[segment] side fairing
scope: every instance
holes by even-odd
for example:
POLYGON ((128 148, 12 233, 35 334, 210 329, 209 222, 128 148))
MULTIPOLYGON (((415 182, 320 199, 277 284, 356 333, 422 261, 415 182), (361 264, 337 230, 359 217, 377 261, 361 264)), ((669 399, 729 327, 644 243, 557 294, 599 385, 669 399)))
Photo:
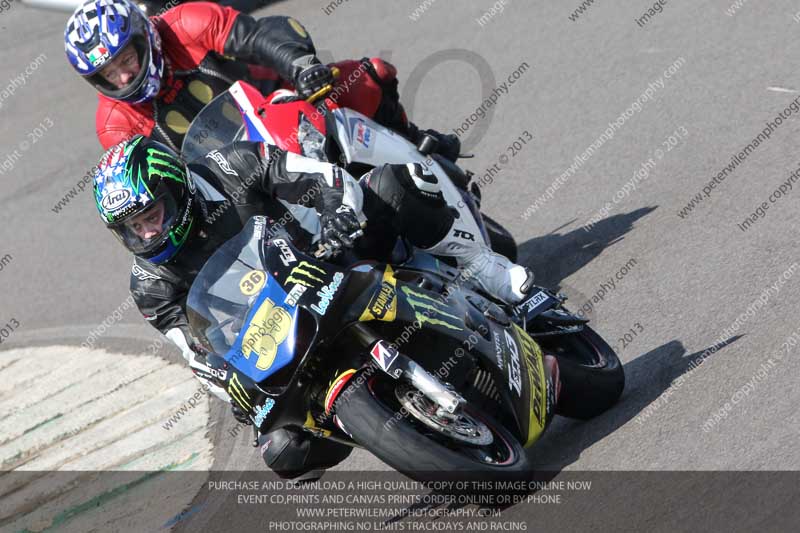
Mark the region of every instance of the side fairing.
MULTIPOLYGON (((353 318, 363 322, 372 322, 371 327, 430 372, 455 384, 459 375, 471 375, 472 364, 470 354, 483 368, 479 381, 472 385, 490 397, 497 393, 497 401, 512 414, 516 427, 512 428, 526 447, 538 440, 552 416, 553 403, 548 401, 548 381, 541 348, 527 333, 513 323, 506 326, 493 320, 472 303, 482 301, 477 295, 455 291, 449 296, 425 289, 414 283, 405 282, 397 277, 408 278, 408 273, 395 272, 390 265, 375 268, 372 286, 349 312, 353 318), (490 383, 485 376, 487 372, 491 377, 490 383)), ((434 271, 438 265, 434 260, 421 254, 413 266, 434 271)))
POLYGON ((438 179, 445 199, 448 205, 460 212, 452 229, 459 234, 482 235, 482 232, 464 201, 461 193, 444 170, 435 159, 422 155, 409 141, 400 135, 378 124, 364 115, 350 109, 340 108, 332 111, 336 125, 336 134, 344 156, 348 163, 361 163, 376 167, 385 164, 399 164, 418 163, 433 172, 438 179))
POLYGON ((542 351, 536 342, 523 330, 514 324, 503 332, 507 348, 505 357, 510 391, 512 396, 516 395, 520 401, 516 402, 517 415, 523 430, 522 434, 526 439, 524 443, 525 448, 531 445, 542 435, 548 420, 547 384, 542 351))

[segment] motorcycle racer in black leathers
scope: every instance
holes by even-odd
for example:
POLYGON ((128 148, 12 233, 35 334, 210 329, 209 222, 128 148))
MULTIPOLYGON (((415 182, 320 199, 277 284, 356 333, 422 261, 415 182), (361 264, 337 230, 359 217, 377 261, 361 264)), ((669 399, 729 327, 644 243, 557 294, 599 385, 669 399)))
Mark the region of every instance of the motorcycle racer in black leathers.
MULTIPOLYGON (((489 293, 513 304, 523 299, 533 282, 529 271, 490 251, 485 244, 472 241, 456 242, 451 231, 457 214, 445 204, 436 177, 419 164, 378 166, 357 181, 340 167, 283 151, 266 143, 238 141, 208 153, 203 160, 185 164, 174 151, 162 144, 139 135, 108 150, 99 162, 94 185, 96 206, 104 223, 134 255, 130 283, 131 293, 144 318, 176 344, 199 379, 214 374, 206 364, 201 344, 192 338, 185 309, 189 288, 206 261, 217 248, 240 232, 245 222, 255 215, 266 215, 271 223, 282 225, 298 247, 306 249, 320 245, 332 256, 344 248, 392 243, 400 234, 416 247, 455 257, 489 293), (365 221, 369 221, 365 237, 357 241, 365 221)), ((260 437, 265 461, 278 475, 290 477, 337 464, 351 452, 350 447, 310 436, 299 429, 281 428, 260 437)), ((227 401, 231 401, 224 390, 208 382, 211 392, 227 401)), ((249 422, 248 416, 233 405, 234 416, 241 422, 249 422)))

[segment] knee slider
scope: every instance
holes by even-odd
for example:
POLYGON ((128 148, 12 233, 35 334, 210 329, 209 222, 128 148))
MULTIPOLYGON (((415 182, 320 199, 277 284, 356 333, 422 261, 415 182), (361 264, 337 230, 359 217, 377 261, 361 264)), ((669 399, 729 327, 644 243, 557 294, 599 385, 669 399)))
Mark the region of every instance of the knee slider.
POLYGON ((387 207, 395 212, 399 211, 403 202, 406 193, 406 189, 401 182, 401 178, 397 175, 398 167, 404 167, 401 165, 391 165, 387 164, 380 167, 377 167, 370 171, 364 178, 367 187, 374 195, 377 199, 380 205, 378 209, 383 213, 387 207))
POLYGON ((376 216, 391 217, 391 224, 397 233, 407 238, 416 246, 423 248, 431 247, 446 236, 454 221, 454 216, 451 210, 447 208, 437 178, 432 174, 426 174, 422 166, 418 163, 406 165, 387 165, 374 169, 368 179, 367 185, 379 200, 378 205, 383 207, 383 211, 376 216), (391 213, 386 213, 388 207, 391 213))
POLYGON ((282 428, 266 434, 260 438, 262 458, 269 467, 279 476, 284 479, 296 477, 304 473, 311 444, 310 439, 300 431, 287 428, 282 428))
POLYGON ((439 203, 443 203, 443 196, 438 179, 430 169, 429 165, 418 163, 408 163, 401 169, 397 169, 401 177, 401 181, 405 187, 410 188, 416 195, 439 203))
POLYGON ((423 207, 427 205, 433 208, 445 207, 445 202, 438 179, 427 167, 419 163, 411 163, 407 164, 387 164, 372 170, 364 177, 365 185, 387 206, 398 212, 413 198, 419 201, 423 207))

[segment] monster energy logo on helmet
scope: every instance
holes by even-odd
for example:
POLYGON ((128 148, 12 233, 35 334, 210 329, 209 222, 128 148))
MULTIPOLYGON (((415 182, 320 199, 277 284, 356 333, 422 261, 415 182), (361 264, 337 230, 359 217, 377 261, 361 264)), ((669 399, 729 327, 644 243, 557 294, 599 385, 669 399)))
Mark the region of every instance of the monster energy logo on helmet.
POLYGON ((186 183, 187 177, 186 171, 182 161, 176 158, 172 154, 153 148, 148 148, 146 160, 148 173, 151 177, 156 175, 160 176, 164 179, 172 179, 181 183, 186 183))
POLYGON ((157 199, 156 191, 162 179, 170 179, 185 185, 188 178, 182 162, 175 156, 167 152, 169 149, 154 141, 147 140, 139 134, 129 141, 110 148, 102 158, 95 179, 95 190, 97 207, 107 224, 119 222, 127 218, 132 214, 147 208, 149 203, 157 199), (117 198, 126 197, 126 202, 112 202, 114 190, 117 198))
POLYGON ((139 135, 114 147, 102 157, 95 175, 95 198, 98 210, 106 224, 131 252, 142 258, 158 264, 168 261, 177 253, 189 236, 194 225, 194 200, 195 188, 183 161, 172 150, 160 143, 139 135), (143 231, 142 217, 151 231, 143 231), (150 235, 153 227, 158 228, 154 235, 150 235), (148 219, 147 212, 152 214, 148 219))

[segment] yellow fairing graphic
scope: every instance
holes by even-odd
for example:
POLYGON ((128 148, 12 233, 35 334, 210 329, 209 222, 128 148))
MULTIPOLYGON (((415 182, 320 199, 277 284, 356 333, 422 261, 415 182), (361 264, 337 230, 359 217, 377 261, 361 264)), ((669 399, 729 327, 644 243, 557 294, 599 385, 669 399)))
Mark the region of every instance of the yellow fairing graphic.
POLYGON ((252 408, 251 401, 247 392, 242 384, 239 380, 237 374, 235 372, 229 380, 228 389, 228 393, 246 412, 252 408))
POLYGON ((304 427, 317 431, 321 432, 324 437, 330 437, 331 431, 325 429, 319 428, 316 424, 314 419, 310 411, 308 411, 306 420, 304 424, 304 427))
POLYGON ((391 322, 396 319, 397 307, 396 280, 392 269, 388 264, 382 278, 381 287, 377 295, 373 296, 368 305, 359 319, 359 321, 366 321, 377 320, 391 322))
POLYGON ((242 352, 247 360, 253 355, 257 357, 256 368, 260 370, 266 370, 270 368, 274 361, 279 347, 289 334, 292 322, 291 315, 283 308, 275 305, 270 299, 265 299, 254 316, 242 340, 242 352))
POLYGON ((528 437, 524 447, 532 445, 544 431, 546 415, 546 383, 542 351, 536 342, 522 329, 514 325, 523 355, 523 359, 529 380, 530 392, 530 408, 528 437))
POLYGON ((289 24, 298 35, 304 39, 308 37, 308 34, 302 25, 296 20, 292 18, 289 18, 288 21, 289 24))

